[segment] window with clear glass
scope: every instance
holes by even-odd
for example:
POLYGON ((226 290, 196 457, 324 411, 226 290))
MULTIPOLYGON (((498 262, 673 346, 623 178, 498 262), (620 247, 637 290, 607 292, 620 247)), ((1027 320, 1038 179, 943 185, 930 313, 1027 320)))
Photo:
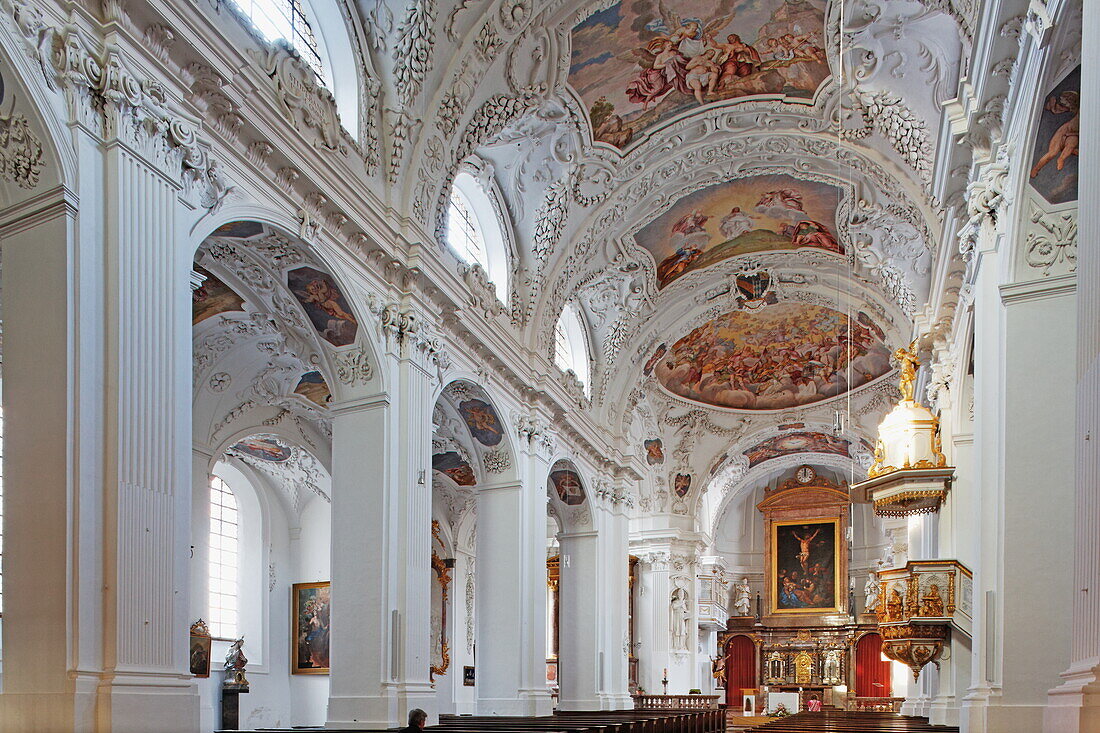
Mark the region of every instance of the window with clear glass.
POLYGON ((317 39, 310 24, 307 19, 303 0, 233 0, 249 18, 260 33, 269 41, 281 39, 293 47, 317 74, 322 81, 326 80, 317 39))
POLYGON ((586 329, 574 304, 567 304, 556 324, 554 334, 555 340, 554 361, 564 371, 572 371, 584 387, 585 395, 589 394, 589 362, 586 329))
POLYGON ((449 207, 447 235, 449 244, 467 264, 477 264, 488 274, 489 264, 482 232, 468 199, 458 188, 452 188, 449 207))
POLYGON ((209 578, 209 626, 212 636, 218 638, 235 639, 238 631, 239 571, 239 520, 237 499, 229 487, 221 478, 211 477, 210 491, 209 578))

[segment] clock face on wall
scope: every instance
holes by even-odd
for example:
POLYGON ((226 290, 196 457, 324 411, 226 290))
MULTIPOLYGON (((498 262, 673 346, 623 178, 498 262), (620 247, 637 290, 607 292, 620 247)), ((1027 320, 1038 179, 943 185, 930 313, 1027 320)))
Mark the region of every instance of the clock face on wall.
POLYGON ((808 466, 804 466, 799 468, 796 474, 796 479, 802 484, 808 483, 814 479, 816 475, 812 468, 808 466))

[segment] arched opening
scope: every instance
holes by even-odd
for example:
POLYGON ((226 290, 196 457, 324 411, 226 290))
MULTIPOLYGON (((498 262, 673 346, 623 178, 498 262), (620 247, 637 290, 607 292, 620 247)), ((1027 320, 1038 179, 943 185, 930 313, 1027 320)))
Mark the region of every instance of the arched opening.
POLYGON ((739 709, 742 703, 743 690, 756 688, 758 676, 756 657, 756 647, 751 638, 744 635, 736 635, 726 641, 726 705, 732 709, 739 709))
POLYGON ((882 636, 877 633, 867 633, 857 641, 855 653, 855 692, 857 697, 870 697, 877 698, 890 697, 892 693, 892 663, 882 655, 882 636))

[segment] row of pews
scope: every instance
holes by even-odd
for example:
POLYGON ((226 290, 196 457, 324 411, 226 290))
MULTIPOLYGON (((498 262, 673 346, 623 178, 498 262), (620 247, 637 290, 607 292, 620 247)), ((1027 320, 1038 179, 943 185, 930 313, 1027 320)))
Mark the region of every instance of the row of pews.
MULTIPOLYGON (((438 726, 431 726, 427 730, 448 733, 724 733, 724 710, 632 710, 585 712, 560 712, 544 717, 457 716, 442 715, 438 726)), ((255 732, 284 733, 292 729, 261 729, 255 732)), ((307 728, 294 728, 293 731, 324 731, 321 727, 307 728)))
POLYGON ((432 726, 430 730, 451 733, 722 733, 724 729, 724 710, 630 710, 587 712, 558 712, 551 716, 541 717, 516 718, 489 716, 441 716, 439 726, 432 726))
POLYGON ((768 733, 958 733, 958 728, 930 725, 926 718, 903 716, 895 713, 833 710, 825 710, 817 713, 804 712, 784 718, 779 718, 764 724, 747 729, 748 731, 768 733))

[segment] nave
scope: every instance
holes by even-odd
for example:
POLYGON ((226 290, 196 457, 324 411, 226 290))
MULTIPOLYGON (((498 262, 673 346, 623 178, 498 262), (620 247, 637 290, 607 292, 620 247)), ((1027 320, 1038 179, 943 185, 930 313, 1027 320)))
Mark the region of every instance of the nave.
POLYGON ((443 729, 648 730, 757 725, 924 725, 969 733, 1100 732, 1100 419, 1100 3, 1093 0, 0 0, 0 417, 0 731, 22 733, 212 733, 219 730, 395 730, 415 716, 443 729))

